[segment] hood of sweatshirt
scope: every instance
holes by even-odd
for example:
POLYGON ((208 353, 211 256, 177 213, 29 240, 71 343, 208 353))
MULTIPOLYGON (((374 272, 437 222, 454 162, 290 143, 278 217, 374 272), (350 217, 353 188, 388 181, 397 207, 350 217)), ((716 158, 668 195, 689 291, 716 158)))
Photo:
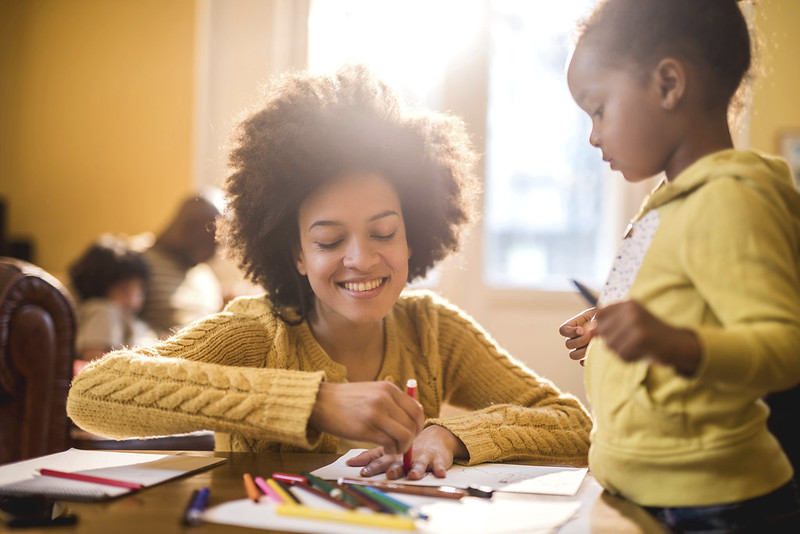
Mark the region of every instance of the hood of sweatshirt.
POLYGON ((678 175, 672 182, 663 181, 645 200, 639 213, 635 219, 639 218, 649 211, 690 193, 713 180, 734 177, 763 195, 774 208, 785 212, 794 222, 796 241, 800 251, 800 192, 794 182, 788 165, 783 159, 755 152, 730 149, 708 155, 695 162, 678 175))

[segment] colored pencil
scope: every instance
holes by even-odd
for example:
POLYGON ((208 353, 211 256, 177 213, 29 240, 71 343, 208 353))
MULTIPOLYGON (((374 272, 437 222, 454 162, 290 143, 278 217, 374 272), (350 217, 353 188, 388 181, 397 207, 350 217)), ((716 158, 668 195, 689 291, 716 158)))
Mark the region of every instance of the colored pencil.
POLYGON ((257 503, 259 502, 261 495, 252 477, 249 473, 243 473, 243 481, 248 498, 252 500, 257 503))
POLYGON ((358 485, 373 487, 389 493, 401 493, 431 497, 454 499, 459 499, 465 496, 469 495, 468 491, 450 486, 428 486, 407 484, 388 482, 382 482, 357 479, 339 478, 339 484, 358 485))
POLYGON ((99 484, 110 486, 121 487, 136 490, 140 489, 145 486, 142 483, 130 482, 85 474, 69 472, 65 472, 44 468, 39 470, 41 475, 45 476, 68 479, 99 484))
POLYGON ((314 508, 301 505, 289 505, 285 504, 276 506, 275 510, 277 514, 282 515, 329 521, 334 521, 376 527, 412 530, 416 528, 414 521, 410 518, 393 515, 373 513, 368 513, 346 510, 333 510, 314 508))
MULTIPOLYGON (((403 455, 403 468, 406 475, 410 472, 412 464, 412 448, 410 445, 409 448, 403 455)), ((406 390, 406 394, 412 398, 416 400, 417 396, 417 380, 412 378, 407 381, 406 390)))

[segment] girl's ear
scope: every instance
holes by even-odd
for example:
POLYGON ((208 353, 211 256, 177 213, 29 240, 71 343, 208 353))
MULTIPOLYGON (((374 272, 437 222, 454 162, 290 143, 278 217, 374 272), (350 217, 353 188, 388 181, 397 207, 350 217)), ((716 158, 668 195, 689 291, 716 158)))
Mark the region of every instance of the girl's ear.
POLYGON ((300 275, 305 276, 307 275, 307 271, 304 264, 304 259, 303 255, 302 250, 299 244, 294 244, 292 247, 292 257, 294 261, 297 270, 300 275))
POLYGON ((670 57, 666 57, 660 61, 655 70, 655 82, 659 92, 661 104, 664 109, 670 110, 674 109, 683 97, 686 89, 686 71, 684 65, 680 60, 670 57))

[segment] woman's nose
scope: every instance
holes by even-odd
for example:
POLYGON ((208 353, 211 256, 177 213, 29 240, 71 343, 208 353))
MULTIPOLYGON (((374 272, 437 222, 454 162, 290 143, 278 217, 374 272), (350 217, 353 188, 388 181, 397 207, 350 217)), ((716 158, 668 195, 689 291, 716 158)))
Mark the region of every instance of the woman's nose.
POLYGON ((349 242, 345 252, 344 263, 346 267, 364 271, 375 265, 378 257, 374 249, 368 241, 356 238, 349 242))

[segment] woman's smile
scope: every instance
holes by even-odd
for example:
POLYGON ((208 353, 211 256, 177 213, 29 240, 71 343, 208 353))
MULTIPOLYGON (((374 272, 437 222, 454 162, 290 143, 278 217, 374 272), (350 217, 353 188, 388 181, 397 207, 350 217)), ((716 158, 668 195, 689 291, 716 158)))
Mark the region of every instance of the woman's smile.
POLYGON ((388 277, 384 277, 366 281, 354 282, 339 282, 337 285, 349 291, 357 293, 365 293, 370 292, 384 285, 388 279, 388 277))

